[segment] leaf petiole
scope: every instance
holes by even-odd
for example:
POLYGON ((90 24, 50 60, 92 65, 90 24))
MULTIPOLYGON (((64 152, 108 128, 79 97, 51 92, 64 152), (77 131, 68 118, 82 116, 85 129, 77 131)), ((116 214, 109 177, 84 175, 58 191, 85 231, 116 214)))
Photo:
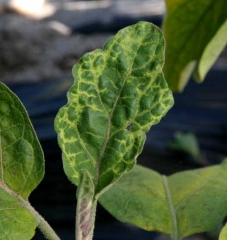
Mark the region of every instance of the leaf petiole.
POLYGON ((1 188, 9 194, 19 202, 20 202, 22 206, 30 212, 34 217, 37 223, 37 226, 44 235, 48 240, 60 240, 60 239, 53 229, 51 227, 46 221, 31 205, 28 200, 26 200, 14 192, 3 183, 0 183, 0 188, 1 188))
POLYGON ((78 188, 77 193, 77 198, 76 221, 76 240, 92 240, 93 236, 94 227, 96 211, 97 204, 97 200, 94 195, 94 187, 90 174, 85 170, 83 171, 82 172, 82 179, 81 184, 78 188))

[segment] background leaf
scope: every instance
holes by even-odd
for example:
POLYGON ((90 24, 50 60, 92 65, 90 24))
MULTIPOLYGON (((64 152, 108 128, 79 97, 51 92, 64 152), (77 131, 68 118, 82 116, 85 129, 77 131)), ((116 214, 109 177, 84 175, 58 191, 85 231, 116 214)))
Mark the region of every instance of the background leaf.
POLYGON ((25 204, 29 195, 37 186, 42 179, 44 174, 44 163, 42 150, 26 111, 19 99, 2 83, 0 83, 0 213, 0 233, 1 231, 0 239, 30 239, 34 234, 37 223, 34 217, 29 211, 25 209, 25 204))
POLYGON ((166 60, 164 69, 165 77, 171 89, 175 91, 182 91, 189 79, 197 64, 196 74, 195 74, 197 81, 201 82, 204 78, 207 72, 217 58, 219 54, 225 46, 227 42, 226 28, 227 12, 227 1, 225 0, 176 0, 166 0, 167 12, 163 25, 165 40, 166 38, 166 60))
POLYGON ((200 150, 198 141, 196 137, 193 133, 187 132, 189 133, 176 132, 174 135, 174 140, 173 140, 169 142, 169 146, 171 149, 181 151, 186 153, 190 155, 195 159, 200 159, 202 155, 201 151, 200 150))
POLYGON ((63 152, 63 160, 65 172, 69 178, 74 184, 79 185, 81 180, 83 169, 86 169, 92 179, 95 189, 95 194, 97 194, 116 180, 124 173, 130 170, 134 166, 136 158, 141 151, 145 140, 145 133, 149 130, 151 125, 158 123, 161 118, 173 104, 173 100, 172 95, 163 77, 162 68, 164 61, 164 41, 162 33, 157 27, 152 24, 144 22, 139 23, 123 29, 107 42, 103 50, 98 50, 84 55, 82 59, 73 67, 73 73, 75 80, 74 84, 68 93, 68 103, 59 112, 55 121, 55 127, 58 134, 58 140, 63 152))
MULTIPOLYGON (((207 73, 214 63, 222 51, 225 47, 227 43, 227 19, 226 20, 223 24, 222 24, 213 37, 210 41, 206 46, 203 52, 195 70, 194 74, 194 78, 195 78, 197 82, 202 82, 204 79, 207 73)), ((226 13, 226 18, 227 18, 227 14, 226 13)))
POLYGON ((177 132, 174 135, 174 139, 169 142, 168 145, 171 150, 178 151, 186 154, 192 157, 193 161, 203 166, 205 166, 210 165, 209 161, 205 158, 200 149, 199 145, 198 140, 194 134, 190 132, 187 133, 177 132))
POLYGON ((121 221, 131 223, 146 230, 153 231, 157 231, 171 235, 173 239, 181 239, 192 234, 212 230, 223 220, 227 213, 227 184, 226 180, 227 174, 227 161, 219 166, 209 167, 197 170, 193 170, 177 173, 169 177, 162 176, 158 173, 150 169, 138 165, 129 173, 125 175, 119 180, 106 192, 100 198, 101 204, 114 216, 121 221))

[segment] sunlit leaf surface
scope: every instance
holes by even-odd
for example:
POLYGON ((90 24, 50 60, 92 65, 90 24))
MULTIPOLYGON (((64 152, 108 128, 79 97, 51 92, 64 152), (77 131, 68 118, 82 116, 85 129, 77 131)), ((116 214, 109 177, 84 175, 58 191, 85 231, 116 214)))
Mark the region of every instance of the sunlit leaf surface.
POLYGON ((182 91, 187 83, 191 75, 196 67, 195 76, 196 80, 200 82, 204 79, 207 73, 227 43, 227 33, 226 29, 227 25, 227 0, 221 0, 166 0, 167 12, 163 26, 166 43, 166 60, 164 70, 165 77, 170 87, 174 91, 182 91))
POLYGON ((227 213, 227 162, 225 161, 222 165, 216 166, 182 172, 174 174, 168 177, 162 175, 150 169, 138 165, 129 173, 125 175, 119 180, 106 192, 100 198, 101 204, 114 216, 121 221, 131 223, 146 230, 153 231, 157 231, 171 235, 173 239, 181 239, 192 234, 212 230, 223 220, 227 213))

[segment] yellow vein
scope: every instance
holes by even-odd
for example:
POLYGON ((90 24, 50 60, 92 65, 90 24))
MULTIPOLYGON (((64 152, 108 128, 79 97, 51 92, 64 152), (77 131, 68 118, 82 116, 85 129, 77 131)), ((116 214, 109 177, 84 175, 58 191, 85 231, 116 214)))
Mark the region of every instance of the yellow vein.
POLYGON ((105 107, 101 97, 99 88, 96 86, 94 87, 96 87, 96 91, 98 95, 100 102, 105 113, 106 117, 108 117, 108 113, 106 108, 105 107))
POLYGON ((0 131, 0 182, 4 183, 2 182, 4 182, 3 175, 4 177, 3 172, 3 164, 2 149, 2 141, 1 143, 2 139, 1 134, 1 128, 0 131))
MULTIPOLYGON (((88 150, 85 144, 79 134, 78 135, 79 141, 82 147, 85 151, 90 159, 91 159, 93 164, 95 165, 96 163, 95 159, 93 157, 89 151, 88 150)), ((77 132, 79 132, 78 129, 77 127, 77 132)))
POLYGON ((99 176, 99 167, 102 159, 108 142, 110 137, 110 129, 111 121, 113 114, 114 111, 118 101, 121 95, 121 93, 129 76, 129 75, 131 72, 134 61, 135 60, 133 60, 129 70, 126 75, 124 79, 118 95, 117 96, 114 102, 113 107, 108 119, 106 134, 106 138, 103 145, 102 149, 101 149, 99 157, 97 163, 95 178, 95 185, 97 184, 99 176))

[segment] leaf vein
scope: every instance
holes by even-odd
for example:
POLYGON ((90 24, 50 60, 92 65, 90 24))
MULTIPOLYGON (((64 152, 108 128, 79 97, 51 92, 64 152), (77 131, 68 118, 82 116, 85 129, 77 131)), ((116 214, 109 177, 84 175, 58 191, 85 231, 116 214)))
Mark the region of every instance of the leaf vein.
POLYGON ((207 179, 206 180, 205 182, 196 188, 195 187, 194 191, 191 192, 187 195, 177 204, 175 208, 176 212, 177 212, 181 204, 187 200, 189 198, 196 192, 204 187, 207 183, 213 179, 217 178, 217 177, 216 173, 215 175, 207 179))
POLYGON ((172 238, 177 240, 178 238, 178 227, 177 223, 176 212, 173 205, 172 200, 171 192, 170 191, 167 178, 166 176, 162 176, 164 188, 165 188, 166 196, 166 198, 170 212, 170 213, 172 220, 172 232, 171 234, 172 238))

